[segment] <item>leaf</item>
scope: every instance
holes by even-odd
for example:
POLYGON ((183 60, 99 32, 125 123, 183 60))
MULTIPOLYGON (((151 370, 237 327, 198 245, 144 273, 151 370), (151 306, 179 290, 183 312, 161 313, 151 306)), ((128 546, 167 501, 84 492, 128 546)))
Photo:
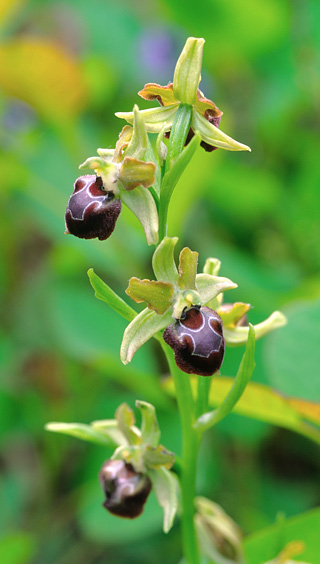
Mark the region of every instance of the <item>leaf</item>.
POLYGON ((135 422, 134 414, 131 408, 126 403, 122 403, 116 410, 115 417, 118 423, 120 430, 127 440, 130 445, 134 445, 141 444, 141 434, 139 430, 134 426, 135 422))
POLYGON ((201 139, 198 135, 194 135, 192 139, 183 150, 175 159, 171 167, 166 173, 163 178, 161 189, 162 197, 169 200, 176 185, 182 174, 185 170, 196 150, 200 146, 201 139))
POLYGON ((214 411, 206 413, 200 416, 195 425, 195 428, 204 431, 216 424, 231 412, 243 393, 253 373, 255 365, 254 359, 255 343, 255 332, 253 327, 250 323, 249 330, 248 339, 243 357, 240 364, 238 372, 232 387, 218 408, 214 411))
POLYGON ((29 533, 22 531, 14 531, 16 532, 4 533, 0 540, 0 561, 6 564, 29 564, 35 555, 36 549, 37 549, 35 537, 29 533))
POLYGON ((158 232, 159 224, 157 208, 154 200, 149 190, 139 186, 132 191, 128 191, 121 187, 119 182, 120 193, 122 202, 130 209, 140 222, 144 230, 148 245, 156 244, 158 241, 158 232))
POLYGON ((79 423, 50 422, 45 425, 45 429, 49 431, 64 434, 78 438, 85 441, 105 446, 115 446, 115 442, 104 433, 102 433, 88 425, 79 423))
POLYGON ((109 306, 123 317, 129 321, 131 321, 136 317, 137 313, 104 282, 102 280, 99 276, 96 275, 92 268, 87 273, 91 284, 95 292, 95 296, 109 305, 109 306))
POLYGON ((180 252, 179 261, 179 277, 178 284, 181 290, 195 289, 196 274, 197 272, 198 256, 199 256, 198 252, 191 251, 187 246, 180 252))
MULTIPOLYGON (((320 444, 320 429, 305 422, 303 417, 299 411, 292 406, 291 402, 293 398, 287 398, 271 388, 265 385, 253 382, 249 382, 241 397, 235 406, 233 412, 238 414, 297 432, 320 444)), ((215 376, 212 380, 209 401, 211 407, 219 406, 230 391, 234 382, 234 378, 215 376)), ((173 380, 167 379, 163 385, 164 389, 172 395, 175 395, 173 380)), ((191 382, 194 395, 196 395, 197 387, 197 380, 192 378, 191 382)), ((314 410, 316 405, 320 405, 310 402, 310 410, 314 410)))
POLYGON ((263 352, 269 380, 274 386, 286 394, 310 400, 318 400, 320 396, 320 381, 319 377, 320 355, 319 337, 320 317, 320 302, 319 298, 315 300, 308 300, 292 303, 286 310, 288 325, 282 330, 269 336, 263 344, 264 348, 263 352))
POLYGON ((178 282, 178 273, 176 265, 174 258, 174 253, 175 247, 178 241, 178 237, 164 237, 164 238, 156 249, 153 255, 152 260, 152 266, 157 280, 169 282, 175 286, 178 282))
POLYGON ((148 306, 148 308, 160 315, 164 314, 170 306, 172 302, 174 291, 172 284, 165 282, 159 281, 141 280, 133 276, 129 281, 129 285, 126 291, 127 295, 137 303, 146 302, 148 306))
POLYGON ((248 536, 244 541, 244 547, 246 556, 249 564, 260 564, 278 556, 280 550, 284 548, 289 542, 295 541, 299 541, 304 544, 305 548, 299 559, 308 562, 315 564, 319 562, 319 541, 320 519, 320 507, 307 512, 274 524, 248 536))
POLYGON ((125 330, 121 346, 120 357, 122 362, 126 364, 131 361, 135 353, 142 345, 159 331, 163 329, 172 323, 171 310, 160 316, 147 308, 146 308, 131 322, 125 330))
POLYGON ((141 425, 141 434, 142 442, 152 447, 156 447, 158 445, 160 437, 160 432, 155 410, 154 406, 148 402, 137 400, 136 402, 136 406, 140 411, 142 420, 141 425))
POLYGON ((87 96, 85 84, 78 63, 60 47, 55 43, 33 37, 21 37, 1 44, 0 49, 0 84, 4 92, 25 101, 35 108, 47 121, 65 120, 69 121, 77 115, 85 105, 87 96))
POLYGON ((178 481, 176 475, 162 466, 157 469, 153 469, 148 472, 148 474, 151 480, 155 494, 159 504, 162 508, 164 513, 163 529, 166 534, 171 529, 178 507, 178 481))
POLYGON ((213 276, 209 274, 201 273, 196 275, 196 288, 200 295, 202 305, 206 305, 210 301, 221 293, 229 289, 233 289, 237 287, 237 284, 236 284, 227 278, 217 276, 213 276))

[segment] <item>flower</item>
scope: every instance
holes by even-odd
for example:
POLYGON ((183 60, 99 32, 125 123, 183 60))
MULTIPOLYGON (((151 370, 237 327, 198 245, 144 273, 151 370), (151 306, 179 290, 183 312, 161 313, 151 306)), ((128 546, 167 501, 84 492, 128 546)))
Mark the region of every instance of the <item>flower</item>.
POLYGON ((80 238, 90 239, 96 237, 100 240, 105 240, 111 235, 115 227, 116 222, 121 211, 121 201, 115 197, 113 192, 104 190, 102 179, 94 175, 85 175, 80 177, 75 181, 73 193, 69 199, 66 210, 65 218, 66 230, 66 234, 72 234, 80 238))
MULTIPOLYGON (((206 150, 211 151, 215 148, 222 148, 233 151, 251 150, 248 146, 236 141, 221 131, 219 126, 222 113, 212 101, 206 98, 199 88, 200 77, 204 39, 189 37, 176 64, 173 81, 164 87, 154 83, 148 83, 138 94, 143 98, 150 101, 158 100, 160 107, 140 111, 144 118, 147 131, 151 133, 157 133, 162 135, 170 131, 179 108, 183 103, 191 107, 191 124, 187 143, 196 132, 202 139, 201 144, 206 150)), ((133 123, 133 112, 117 112, 116 116, 125 120, 129 123, 133 123)))
MULTIPOLYGON (((180 253, 178 270, 174 258, 174 251, 178 238, 165 237, 155 251, 152 260, 153 269, 157 280, 141 280, 135 277, 130 279, 126 293, 137 303, 146 302, 148 306, 136 316, 127 327, 124 333, 120 354, 121 359, 124 364, 130 362, 138 349, 148 340, 164 329, 169 342, 173 334, 178 335, 177 323, 181 322, 188 311, 196 309, 203 312, 211 311, 210 315, 217 315, 216 321, 221 318, 223 325, 223 335, 226 345, 239 345, 244 344, 248 341, 249 327, 237 323, 252 306, 239 302, 233 303, 227 312, 222 306, 223 292, 238 286, 229 279, 217 275, 221 265, 219 260, 212 258, 207 259, 204 268, 204 272, 197 274, 198 253, 192 251, 186 247, 180 253)), ((277 311, 271 314, 268 319, 254 326, 256 338, 261 337, 272 330, 286 324, 286 318, 281 312, 277 311)), ((219 328, 221 349, 217 348, 222 357, 221 329, 219 328)), ((178 353, 178 363, 182 364, 181 349, 178 353)))
POLYGON ((156 163, 144 160, 149 142, 142 115, 136 105, 133 110, 133 127, 125 126, 120 133, 119 138, 114 149, 97 149, 98 156, 88 158, 79 168, 84 169, 88 168, 95 171, 96 175, 102 179, 103 189, 108 193, 112 193, 118 202, 125 204, 136 216, 143 226, 148 244, 156 244, 158 240, 158 214, 155 201, 149 189, 155 181, 156 163))
POLYGON ((176 321, 165 329, 163 336, 164 341, 174 350, 176 365, 183 371, 189 374, 196 374, 204 376, 209 376, 214 374, 220 369, 224 355, 225 343, 222 330, 222 323, 221 319, 216 312, 207 307, 193 306, 183 311, 180 319, 176 321))
POLYGON ((152 488, 152 484, 148 476, 135 471, 133 466, 121 460, 106 460, 100 470, 99 477, 100 483, 106 497, 106 500, 103 505, 111 513, 120 517, 133 519, 137 517, 142 513, 144 505, 152 488))

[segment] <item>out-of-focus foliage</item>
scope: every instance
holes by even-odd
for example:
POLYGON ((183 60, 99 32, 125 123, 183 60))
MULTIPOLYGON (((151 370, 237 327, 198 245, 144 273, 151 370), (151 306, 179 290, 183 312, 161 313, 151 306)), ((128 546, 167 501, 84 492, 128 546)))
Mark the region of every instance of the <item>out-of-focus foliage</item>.
MULTIPOLYGON (((0 393, 1 465, 0 560, 10 564, 153 564, 165 558, 168 564, 179 562, 180 552, 178 527, 164 538, 161 532, 161 513, 152 494, 142 518, 132 523, 109 516, 103 508, 97 473, 110 453, 107 449, 44 433, 47 420, 88 422, 111 417, 119 403, 126 401, 133 407, 136 398, 156 403, 163 440, 169 450, 180 452, 180 435, 177 409, 158 382, 167 369, 157 343, 147 343, 126 368, 119 361, 119 350, 125 322, 95 298, 85 272, 91 267, 124 298, 129 277, 151 278, 151 249, 146 246, 139 222, 124 209, 112 236, 107 242, 78 240, 64 234, 64 211, 79 165, 99 147, 113 147, 122 125, 113 112, 149 107, 136 93, 147 81, 163 84, 172 79, 174 64, 188 35, 206 38, 201 88, 223 111, 222 130, 252 147, 252 154, 216 151, 210 155, 199 149, 178 184, 169 211, 169 235, 180 237, 179 245, 199 251, 201 268, 209 255, 221 258, 224 275, 239 283, 230 300, 251 303, 250 322, 257 323, 279 308, 288 316, 289 325, 256 343, 256 366, 252 386, 267 385, 290 397, 292 409, 301 413, 320 398, 319 365, 320 230, 319 151, 319 52, 318 43, 319 2, 276 0, 205 0, 200 5, 188 0, 117 0, 47 0, 3 1, 0 8, 0 161, 1 173, 0 208, 0 292, 2 314, 0 332, 0 393)), ((233 413, 206 436, 199 466, 199 493, 218 501, 247 534, 274 523, 279 511, 290 517, 319 505, 319 447, 304 436, 233 413)), ((288 540, 305 540, 307 550, 297 558, 319 564, 319 551, 301 523, 278 543, 271 532, 259 533, 267 542, 247 538, 248 564, 274 558, 288 540), (275 541, 274 554, 260 548, 275 541)), ((223 365, 223 375, 234 376, 244 349, 229 349, 223 365)))

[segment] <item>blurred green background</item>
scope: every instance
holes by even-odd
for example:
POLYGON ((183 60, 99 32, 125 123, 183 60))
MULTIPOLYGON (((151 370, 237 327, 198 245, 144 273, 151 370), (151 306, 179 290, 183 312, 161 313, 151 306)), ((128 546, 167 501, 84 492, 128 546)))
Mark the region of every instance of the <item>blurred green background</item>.
MULTIPOLYGON (((169 234, 180 236, 179 244, 199 251, 201 268, 209 255, 222 259, 222 273, 240 285, 229 299, 252 303, 251 322, 259 322, 277 308, 288 314, 289 325, 258 342, 254 380, 274 387, 281 393, 319 402, 320 243, 319 35, 319 0, 203 0, 200 4, 187 0, 68 0, 2 0, 0 7, 0 164, 1 168, 0 277, 2 308, 0 362, 1 481, 0 550, 4 564, 136 564, 177 563, 181 554, 178 526, 165 537, 161 532, 161 516, 152 497, 142 518, 131 523, 117 520, 104 512, 97 473, 110 451, 43 431, 46 421, 84 421, 112 417, 119 402, 126 401, 133 407, 136 398, 156 403, 162 431, 162 442, 171 450, 180 451, 180 432, 175 403, 164 394, 158 382, 167 369, 156 343, 147 343, 127 368, 119 362, 119 346, 126 323, 95 298, 85 272, 91 267, 123 297, 130 276, 152 277, 150 259, 153 249, 146 246, 141 226, 126 209, 119 218, 114 234, 107 242, 78 240, 64 234, 64 211, 81 163, 99 147, 113 147, 123 123, 114 116, 114 111, 130 111, 136 102, 141 109, 149 106, 135 94, 147 82, 170 82, 176 60, 188 35, 206 38, 201 88, 223 111, 222 130, 252 147, 252 154, 218 150, 209 155, 200 149, 176 188, 170 209, 169 234)), ((207 436, 200 455, 199 492, 219 502, 247 534, 274 522, 278 513, 292 516, 319 505, 319 448, 301 435, 232 414, 207 436)), ((222 373, 234 377, 243 349, 231 349, 226 356, 222 373)))

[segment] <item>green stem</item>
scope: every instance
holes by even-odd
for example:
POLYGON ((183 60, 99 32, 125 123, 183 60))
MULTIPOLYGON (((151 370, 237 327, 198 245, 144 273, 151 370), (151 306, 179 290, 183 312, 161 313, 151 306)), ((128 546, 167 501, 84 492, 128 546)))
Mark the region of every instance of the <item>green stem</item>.
POLYGON ((211 383, 212 379, 211 376, 203 377, 205 376, 198 376, 198 383, 197 406, 197 416, 199 417, 204 413, 208 412, 209 408, 209 395, 211 383))
MULTIPOLYGON (((170 134, 170 138, 164 172, 167 173, 174 164, 176 158, 180 155, 184 148, 185 142, 190 129, 192 114, 192 107, 186 104, 181 104, 177 110, 170 134)), ((163 194, 163 183, 162 183, 160 195, 159 212, 159 242, 167 235, 167 217, 169 204, 172 192, 172 190, 166 190, 163 194)))
POLYGON ((174 382, 176 391, 177 402, 181 420, 182 430, 182 468, 180 484, 181 488, 181 493, 182 511, 181 516, 182 540, 184 555, 188 564, 200 564, 200 560, 198 542, 194 522, 194 500, 196 493, 197 457, 200 444, 201 434, 196 431, 193 426, 195 418, 195 407, 190 384, 190 377, 179 369, 175 363, 173 352, 169 346, 163 343, 162 347, 166 355, 174 382))

